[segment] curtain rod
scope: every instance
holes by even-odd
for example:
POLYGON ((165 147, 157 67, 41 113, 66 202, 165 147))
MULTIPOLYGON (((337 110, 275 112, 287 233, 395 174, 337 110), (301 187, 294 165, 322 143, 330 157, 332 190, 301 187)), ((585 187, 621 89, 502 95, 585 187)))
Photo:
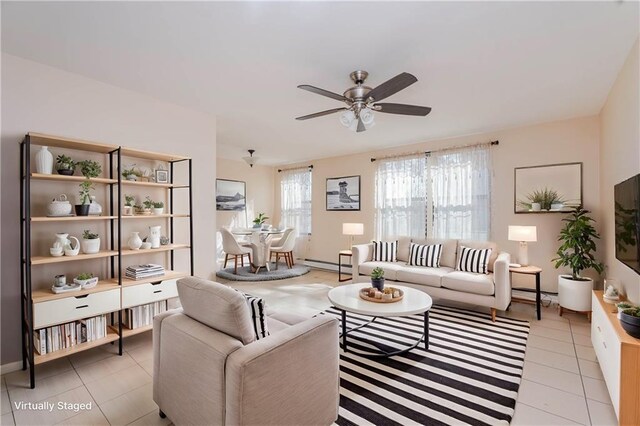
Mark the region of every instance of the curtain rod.
POLYGON ((428 151, 419 151, 410 153, 394 155, 385 156, 376 158, 372 157, 369 161, 374 162, 379 159, 398 158, 407 157, 416 155, 421 154, 428 156, 432 153, 459 149, 464 148, 488 145, 490 146, 499 145, 499 141, 498 140, 485 143, 481 143, 465 145, 457 146, 428 151))
POLYGON ((279 173, 283 171, 297 170, 304 169, 313 169, 313 165, 307 165, 309 166, 294 167, 296 168, 279 169, 277 170, 278 172, 279 173))

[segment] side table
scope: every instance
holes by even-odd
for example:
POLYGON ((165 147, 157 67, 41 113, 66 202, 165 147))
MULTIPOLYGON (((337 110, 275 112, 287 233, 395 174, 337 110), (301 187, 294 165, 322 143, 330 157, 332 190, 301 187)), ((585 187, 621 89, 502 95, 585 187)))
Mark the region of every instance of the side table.
POLYGON ((349 260, 349 264, 352 265, 351 258, 352 260, 352 255, 353 255, 351 250, 342 250, 339 252, 338 267, 338 274, 339 272, 338 281, 340 282, 344 282, 349 280, 352 279, 352 276, 347 278, 342 278, 342 274, 341 270, 342 264, 342 258, 343 256, 348 258, 349 260))
MULTIPOLYGON (((510 267, 509 270, 510 274, 514 273, 528 275, 534 275, 536 282, 536 299, 535 303, 536 305, 537 319, 540 320, 541 318, 541 287, 540 280, 542 269, 536 266, 523 266, 519 267, 510 267)), ((520 298, 512 298, 512 301, 521 302, 528 302, 528 300, 520 298)))

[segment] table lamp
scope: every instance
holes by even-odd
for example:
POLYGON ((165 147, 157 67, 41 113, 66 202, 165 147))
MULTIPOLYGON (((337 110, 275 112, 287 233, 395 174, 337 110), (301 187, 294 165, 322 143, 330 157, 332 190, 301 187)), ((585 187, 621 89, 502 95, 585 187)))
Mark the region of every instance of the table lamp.
POLYGON ((342 230, 342 234, 349 236, 349 245, 348 250, 350 250, 353 245, 354 240, 354 236, 359 236, 364 234, 364 225, 361 223, 343 223, 342 230))
POLYGON ((516 241, 520 242, 518 260, 521 266, 528 266, 528 253, 527 242, 533 242, 537 241, 537 233, 536 226, 508 226, 508 239, 511 241, 516 241))

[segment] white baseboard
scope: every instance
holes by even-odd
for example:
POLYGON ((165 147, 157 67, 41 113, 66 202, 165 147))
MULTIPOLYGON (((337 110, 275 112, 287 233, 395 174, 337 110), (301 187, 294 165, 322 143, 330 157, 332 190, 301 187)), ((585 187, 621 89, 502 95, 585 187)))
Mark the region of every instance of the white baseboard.
POLYGON ((17 371, 22 369, 22 361, 17 361, 15 362, 9 363, 1 365, 0 366, 0 374, 3 375, 17 371))

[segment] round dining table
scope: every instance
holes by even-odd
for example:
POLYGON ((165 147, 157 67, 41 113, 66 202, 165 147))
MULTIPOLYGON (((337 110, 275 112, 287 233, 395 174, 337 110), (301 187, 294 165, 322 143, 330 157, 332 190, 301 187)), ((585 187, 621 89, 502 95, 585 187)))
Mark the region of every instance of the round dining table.
POLYGON ((272 241, 271 235, 283 234, 284 230, 271 229, 267 230, 252 228, 239 228, 231 230, 231 233, 237 236, 250 236, 250 242, 246 243, 239 243, 244 246, 252 249, 252 265, 256 275, 263 266, 270 272, 269 261, 269 253, 272 241))

